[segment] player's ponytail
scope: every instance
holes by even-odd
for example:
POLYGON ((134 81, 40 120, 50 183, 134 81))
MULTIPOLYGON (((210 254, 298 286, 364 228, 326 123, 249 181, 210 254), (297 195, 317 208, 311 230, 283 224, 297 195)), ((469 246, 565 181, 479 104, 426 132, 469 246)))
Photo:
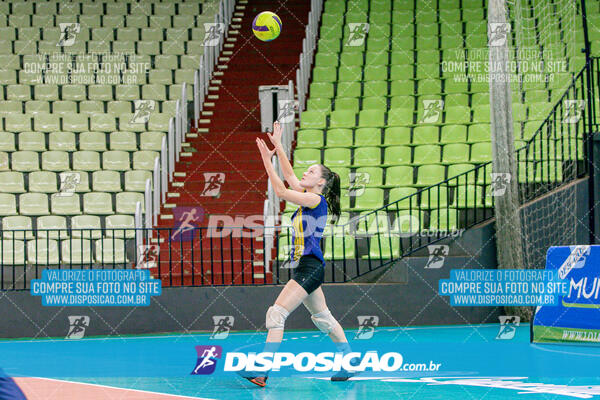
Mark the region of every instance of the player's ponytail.
POLYGON ((333 221, 334 225, 338 221, 341 213, 340 200, 341 191, 340 184, 340 178, 337 173, 332 171, 327 167, 321 163, 322 176, 326 181, 324 186, 322 192, 327 202, 330 213, 334 216, 333 221))

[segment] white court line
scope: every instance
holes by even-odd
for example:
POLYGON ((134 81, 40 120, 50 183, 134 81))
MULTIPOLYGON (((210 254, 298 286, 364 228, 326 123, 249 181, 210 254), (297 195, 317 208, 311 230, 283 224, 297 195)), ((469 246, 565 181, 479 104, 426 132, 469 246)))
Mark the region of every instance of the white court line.
POLYGON ((96 384, 81 382, 65 380, 49 378, 37 377, 25 377, 13 376, 13 378, 19 378, 28 379, 28 378, 45 380, 63 383, 69 383, 83 385, 105 388, 111 389, 124 390, 128 391, 144 393, 162 395, 175 397, 187 399, 210 400, 214 400, 216 399, 198 397, 192 396, 186 396, 166 393, 160 392, 155 392, 143 390, 135 389, 124 388, 106 385, 96 384))

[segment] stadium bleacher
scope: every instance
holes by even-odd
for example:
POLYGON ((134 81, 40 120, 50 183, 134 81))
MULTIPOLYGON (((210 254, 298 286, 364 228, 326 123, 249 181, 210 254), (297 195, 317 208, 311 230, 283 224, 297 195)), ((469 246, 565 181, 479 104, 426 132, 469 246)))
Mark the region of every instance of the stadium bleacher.
POLYGON ((146 181, 152 177, 152 171, 184 83, 192 84, 203 50, 204 22, 212 21, 218 5, 216 1, 192 2, 180 1, 132 1, 81 2, 45 1, 34 2, 6 1, 0 2, 0 132, 0 213, 3 235, 0 252, 2 264, 47 264, 93 262, 128 262, 125 241, 133 237, 135 205, 140 201, 143 208, 146 181), (35 233, 21 229, 46 229, 35 233), (138 113, 145 108, 146 114, 138 113))

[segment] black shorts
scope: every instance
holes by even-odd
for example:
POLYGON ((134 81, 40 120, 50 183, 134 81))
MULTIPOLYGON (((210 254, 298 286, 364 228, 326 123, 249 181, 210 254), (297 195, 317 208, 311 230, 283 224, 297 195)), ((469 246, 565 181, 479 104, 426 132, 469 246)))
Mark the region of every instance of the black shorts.
POLYGON ((298 265, 294 270, 292 279, 294 280, 310 294, 320 286, 324 281, 324 268, 320 259, 312 255, 305 255, 300 258, 298 265))

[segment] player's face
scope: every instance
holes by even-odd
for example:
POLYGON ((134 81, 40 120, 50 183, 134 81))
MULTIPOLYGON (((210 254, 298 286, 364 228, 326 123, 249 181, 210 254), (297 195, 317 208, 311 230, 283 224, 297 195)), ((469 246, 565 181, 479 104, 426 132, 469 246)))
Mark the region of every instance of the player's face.
POLYGON ((324 183, 324 180, 321 175, 322 175, 321 167, 317 164, 314 164, 307 169, 304 173, 300 182, 300 184, 302 187, 307 189, 312 188, 320 184, 324 183))

